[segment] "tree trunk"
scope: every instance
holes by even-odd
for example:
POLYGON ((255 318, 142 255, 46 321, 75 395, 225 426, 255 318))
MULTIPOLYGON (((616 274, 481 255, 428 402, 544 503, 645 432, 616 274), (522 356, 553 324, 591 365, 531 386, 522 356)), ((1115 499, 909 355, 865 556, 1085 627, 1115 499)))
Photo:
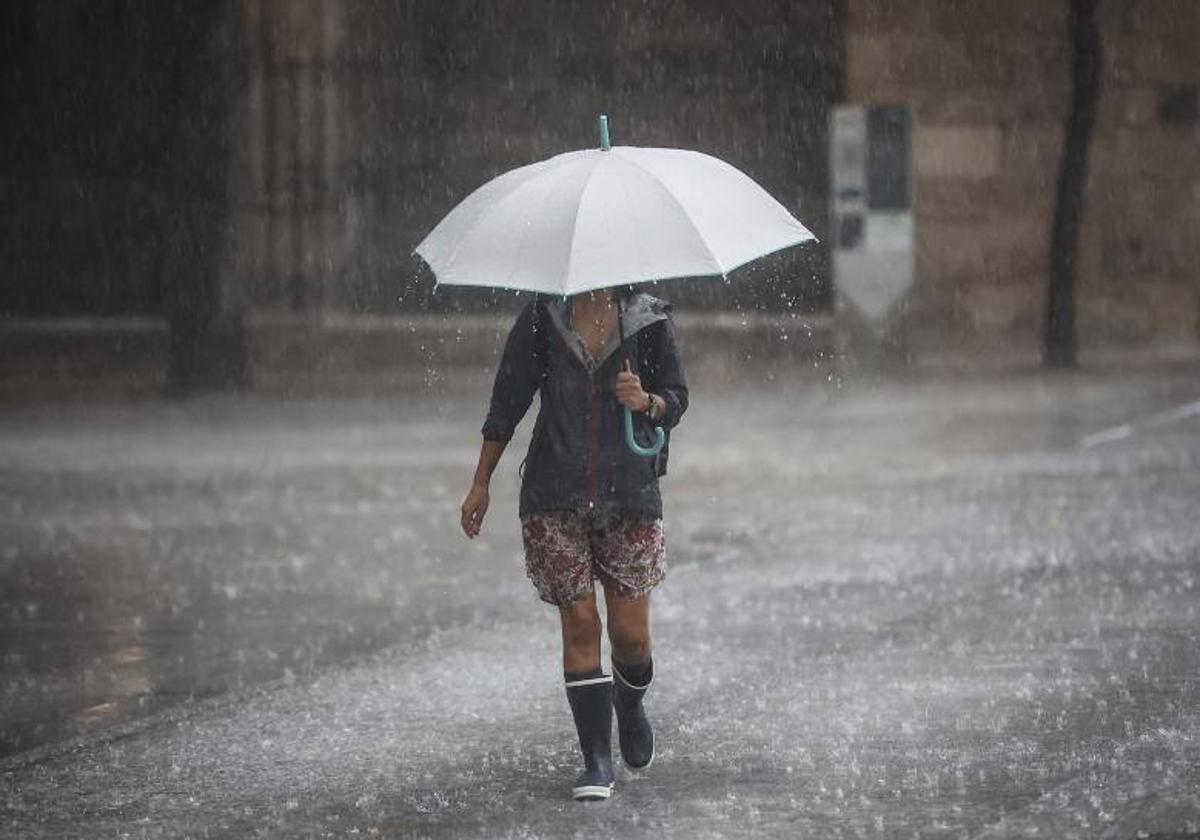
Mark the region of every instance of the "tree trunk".
POLYGON ((1072 43, 1072 92, 1071 107, 1059 172, 1050 246, 1050 277, 1046 306, 1043 362, 1046 367, 1073 367, 1076 361, 1075 292, 1075 262, 1080 218, 1087 173, 1088 155, 1100 87, 1101 47, 1095 12, 1099 0, 1070 0, 1070 32, 1072 43))

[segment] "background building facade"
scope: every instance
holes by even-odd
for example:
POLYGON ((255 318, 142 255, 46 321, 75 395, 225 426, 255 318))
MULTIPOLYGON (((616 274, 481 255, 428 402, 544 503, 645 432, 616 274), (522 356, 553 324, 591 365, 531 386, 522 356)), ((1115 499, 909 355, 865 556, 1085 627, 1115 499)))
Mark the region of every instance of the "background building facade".
MULTIPOLYGON (((1037 353, 1048 281, 1051 216, 1070 95, 1068 4, 1021 0, 1003 3, 960 4, 943 0, 851 0, 846 23, 846 99, 853 102, 911 103, 915 110, 916 284, 895 325, 918 353, 1037 353)), ((1082 348, 1176 343, 1194 345, 1200 320, 1200 99, 1200 4, 1179 0, 1122 0, 1098 4, 1102 60, 1099 106, 1092 141, 1077 264, 1078 329, 1082 348)))
MULTIPOLYGON (((470 305, 486 298, 458 292, 431 298, 429 278, 414 274, 410 250, 455 203, 497 173, 569 150, 596 144, 596 115, 607 111, 618 144, 682 146, 718 154, 753 174, 781 201, 821 229, 825 216, 825 112, 840 93, 840 17, 832 4, 756 3, 746 8, 718 2, 605 4, 544 0, 522 3, 338 3, 331 0, 242 0, 250 71, 234 185, 239 272, 255 306, 299 310, 314 306, 354 312, 470 305)), ((779 260, 773 289, 813 309, 828 305, 827 273, 819 250, 779 260)), ((705 294, 680 293, 694 305, 721 305, 732 298, 712 285, 705 294)))
MULTIPOLYGON (((3 374, 65 370, 65 343, 27 341, 29 319, 139 317, 107 330, 118 353, 168 364, 167 376, 202 385, 243 384, 262 378, 252 372, 297 357, 310 367, 333 351, 313 330, 336 321, 347 336, 398 315, 510 309, 513 299, 459 289, 438 292, 410 253, 422 236, 470 190, 506 169, 595 143, 595 114, 609 113, 617 144, 684 146, 716 154, 747 171, 828 243, 828 118, 836 102, 908 104, 914 112, 915 283, 888 323, 901 356, 987 358, 1037 355, 1048 279, 1050 223, 1070 92, 1068 4, 1032 1, 968 4, 939 0, 726 3, 715 0, 613 3, 559 0, 483 4, 458 0, 218 0, 185 8, 143 0, 16 0, 3 11, 5 131, 0 186, 4 207, 3 374)), ((1099 4, 1103 63, 1078 259, 1078 325, 1083 348, 1195 346, 1200 322, 1200 50, 1200 5, 1186 0, 1113 0, 1099 4)), ((687 311, 731 309, 824 317, 834 300, 826 243, 763 260, 727 284, 672 285, 663 292, 687 311)), ((38 321, 37 336, 59 336, 61 322, 38 321)), ((396 347, 375 354, 395 365, 396 347)))

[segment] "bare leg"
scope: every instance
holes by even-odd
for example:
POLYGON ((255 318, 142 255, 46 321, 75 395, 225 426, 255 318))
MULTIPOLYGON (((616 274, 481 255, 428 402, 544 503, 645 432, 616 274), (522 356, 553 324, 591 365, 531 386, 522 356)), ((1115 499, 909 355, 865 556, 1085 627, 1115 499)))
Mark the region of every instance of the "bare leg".
POLYGON ((651 653, 651 645, 649 625, 650 607, 650 593, 634 598, 620 596, 605 589, 609 625, 608 630, 614 661, 622 665, 639 665, 649 661, 651 653))
POLYGON ((642 705, 642 699, 650 685, 653 675, 649 629, 650 593, 637 598, 626 598, 610 593, 606 589, 609 623, 609 636, 612 648, 614 684, 614 699, 622 757, 631 769, 639 770, 649 767, 654 757, 654 734, 642 705))
POLYGON ((591 593, 567 606, 560 607, 563 647, 563 663, 564 671, 570 673, 584 673, 600 667, 600 638, 602 630, 601 620, 597 608, 595 594, 591 593))
POLYGON ((576 800, 606 799, 610 796, 614 780, 611 759, 611 732, 613 709, 613 687, 611 677, 603 676, 600 669, 600 637, 602 628, 594 592, 565 607, 560 607, 563 642, 563 659, 567 698, 571 708, 586 768, 576 780, 572 793, 576 800))

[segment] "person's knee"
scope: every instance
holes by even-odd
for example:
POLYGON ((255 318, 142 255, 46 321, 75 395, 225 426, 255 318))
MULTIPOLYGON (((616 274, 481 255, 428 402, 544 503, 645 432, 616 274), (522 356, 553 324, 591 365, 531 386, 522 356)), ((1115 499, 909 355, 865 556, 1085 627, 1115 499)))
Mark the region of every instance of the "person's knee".
POLYGON ((650 642, 649 629, 645 623, 628 621, 614 622, 610 620, 609 637, 613 652, 614 658, 623 663, 638 663, 643 662, 650 656, 650 642))
POLYGON ((563 636, 567 647, 576 649, 589 647, 598 643, 602 628, 599 614, 594 604, 586 606, 580 606, 563 610, 563 636))

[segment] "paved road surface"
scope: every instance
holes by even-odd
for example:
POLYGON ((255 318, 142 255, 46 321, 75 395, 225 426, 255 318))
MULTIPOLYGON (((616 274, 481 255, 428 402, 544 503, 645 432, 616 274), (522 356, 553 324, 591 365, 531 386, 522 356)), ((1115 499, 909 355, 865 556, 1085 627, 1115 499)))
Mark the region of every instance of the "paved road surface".
POLYGON ((647 702, 661 739, 655 766, 640 778, 622 772, 612 802, 578 806, 567 798, 577 761, 557 656, 557 624, 523 578, 515 518, 516 461, 502 464, 483 538, 471 544, 456 533, 456 510, 475 456, 482 398, 463 394, 396 402, 217 399, 188 404, 17 411, 0 420, 0 822, 7 836, 251 837, 339 836, 485 837, 1079 837, 1200 836, 1200 417, 1183 410, 1160 421, 1139 420, 1200 399, 1196 369, 1117 378, 1092 375, 832 385, 777 382, 754 390, 698 389, 665 483, 671 570, 655 602, 656 685, 647 702), (1127 434, 1088 438, 1134 420, 1127 434))

